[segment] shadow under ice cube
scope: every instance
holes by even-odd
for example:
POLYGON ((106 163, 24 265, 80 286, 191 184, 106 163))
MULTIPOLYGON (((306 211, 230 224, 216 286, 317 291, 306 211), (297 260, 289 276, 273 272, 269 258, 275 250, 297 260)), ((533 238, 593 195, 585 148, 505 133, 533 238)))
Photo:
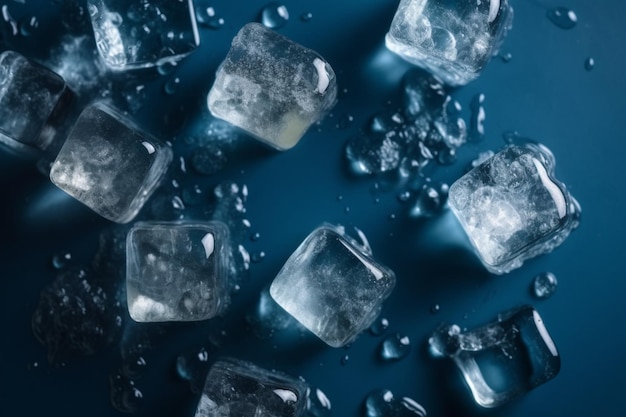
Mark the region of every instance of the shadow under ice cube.
POLYGON ((496 52, 511 24, 513 12, 507 0, 461 1, 433 0, 401 0, 386 38, 386 47, 406 60, 429 71, 440 78, 446 83, 453 86, 462 85, 478 77, 481 70, 496 52))
POLYGON ((370 326, 380 311, 383 302, 390 294, 395 284, 395 274, 389 269, 373 260, 370 255, 334 227, 327 225, 323 225, 312 232, 288 259, 270 286, 270 295, 279 305, 309 330, 330 346, 341 347, 354 340, 359 333, 370 326))
POLYGON ((214 317, 225 309, 228 303, 228 263, 229 233, 226 225, 218 221, 203 222, 139 222, 129 232, 127 238, 127 270, 126 274, 128 307, 131 318, 138 322, 188 321, 205 320, 214 317))
POLYGON ((110 110, 100 106, 90 106, 82 112, 51 167, 50 178, 55 185, 105 218, 118 223, 127 223, 133 219, 157 186, 165 173, 172 158, 172 152, 169 147, 161 145, 159 141, 140 132, 131 126, 130 122, 120 117, 110 110))
POLYGON ((556 347, 545 326, 538 312, 530 306, 525 306, 500 315, 498 321, 477 328, 462 332, 456 325, 441 327, 429 340, 431 351, 437 355, 451 358, 461 372, 477 404, 484 407, 495 407, 503 404, 554 378, 560 370, 560 357, 556 347))
POLYGON ((580 208, 576 200, 569 194, 564 185, 554 178, 555 161, 553 155, 545 146, 530 143, 520 146, 512 144, 463 176, 450 187, 448 203, 463 227, 485 267, 492 273, 503 274, 521 266, 526 259, 550 252, 564 241, 579 222, 580 208))
POLYGON ((196 49, 199 44, 199 37, 192 0, 87 0, 90 17, 98 50, 105 63, 113 69, 120 70, 155 66, 162 62, 181 59, 196 49))
POLYGON ((67 111, 69 105, 73 98, 73 94, 62 78, 55 73, 34 63, 14 51, 5 51, 0 54, 0 142, 12 150, 25 151, 30 149, 45 150, 53 139, 55 134, 56 125, 67 111))
POLYGON ((205 386, 198 405, 195 417, 239 417, 243 416, 276 417, 300 417, 305 415, 308 388, 306 384, 302 381, 274 371, 268 371, 250 363, 232 359, 223 359, 216 362, 212 367, 207 377, 205 386))
POLYGON ((208 107, 213 115, 243 129, 258 139, 279 150, 285 150, 294 147, 310 126, 317 121, 335 104, 337 91, 335 74, 329 64, 318 54, 257 23, 251 23, 244 26, 233 40, 230 51, 218 69, 215 81, 208 95, 208 107))

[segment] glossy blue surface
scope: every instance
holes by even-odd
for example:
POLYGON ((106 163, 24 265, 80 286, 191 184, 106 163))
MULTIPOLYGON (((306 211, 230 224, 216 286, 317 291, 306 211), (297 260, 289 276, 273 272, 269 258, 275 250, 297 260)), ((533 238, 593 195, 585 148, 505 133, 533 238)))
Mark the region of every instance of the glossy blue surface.
MULTIPOLYGON (((355 178, 349 172, 342 152, 345 141, 364 127, 372 114, 400 107, 400 79, 410 66, 384 49, 383 39, 398 2, 394 1, 284 1, 292 17, 280 32, 323 55, 334 67, 342 93, 333 112, 288 152, 278 153, 243 137, 223 170, 215 176, 186 175, 182 180, 209 190, 221 181, 234 181, 248 186, 247 216, 260 239, 241 242, 253 253, 266 252, 262 262, 254 263, 225 318, 194 324, 173 324, 158 332, 144 356, 147 364, 135 382, 144 396, 137 416, 192 416, 198 399, 175 374, 176 355, 197 345, 209 345, 210 336, 225 331, 220 349, 210 349, 210 362, 223 353, 302 377, 329 395, 334 416, 355 417, 362 414, 364 397, 375 388, 386 388, 420 402, 431 416, 504 416, 619 415, 626 381, 624 350, 624 249, 626 198, 623 169, 626 123, 621 104, 626 94, 626 60, 624 53, 626 2, 512 0, 515 13, 513 27, 501 50, 513 55, 509 63, 495 57, 476 81, 453 92, 467 115, 470 101, 477 92, 486 94, 486 140, 460 148, 455 165, 438 167, 431 175, 433 181, 454 182, 481 150, 501 148, 503 132, 515 130, 550 147, 557 160, 556 173, 582 205, 582 224, 559 248, 502 277, 490 276, 470 253, 459 228, 448 213, 420 222, 407 216, 411 205, 399 202, 394 186, 371 193, 375 183, 385 184, 380 178, 355 178), (396 271, 397 286, 381 312, 390 322, 388 333, 399 332, 409 336, 414 350, 399 362, 383 363, 377 357, 382 338, 363 333, 348 349, 331 349, 319 341, 282 334, 259 340, 246 326, 245 316, 255 309, 261 290, 269 284, 289 255, 313 228, 326 221, 359 227, 367 236, 377 259, 396 271), (470 328, 491 321, 500 311, 529 302, 538 309, 560 352, 563 362, 559 376, 510 404, 487 411, 476 406, 452 364, 428 357, 426 339, 442 320, 470 328), (532 277, 543 271, 553 272, 560 282, 555 294, 544 301, 531 297, 532 277), (579 18, 574 29, 562 30, 545 17, 548 8, 567 5, 579 18), (355 119, 345 130, 335 127, 345 113, 355 119), (583 63, 592 56, 596 66, 588 72, 583 63), (298 19, 306 11, 314 15, 309 22, 298 19), (434 315, 430 308, 437 303, 441 309, 434 315)), ((0 211, 1 248, 0 313, 3 335, 0 345, 0 403, 7 415, 119 416, 109 402, 109 374, 121 366, 119 341, 92 356, 67 358, 62 367, 49 366, 45 349, 33 337, 30 321, 41 290, 53 281, 52 254, 69 251, 76 265, 89 263, 97 247, 98 234, 110 224, 58 190, 36 170, 34 162, 3 151, 0 155, 0 186, 3 202, 0 211)), ((139 124, 157 136, 175 143, 176 156, 188 155, 183 137, 197 129, 205 109, 205 97, 233 36, 243 24, 258 19, 265 1, 214 2, 213 6, 226 22, 219 31, 201 27, 201 46, 168 76, 139 73, 133 83, 146 85, 147 97, 134 112, 139 124), (174 95, 163 94, 163 83, 173 75, 181 79, 174 95)), ((10 24, 2 21, 2 49, 12 48, 44 64, 52 63, 55 48, 68 40, 62 34, 77 36, 90 29, 85 25, 63 26, 60 11, 73 11, 72 1, 3 1, 16 19, 34 12, 41 24, 30 37, 12 37, 10 24)))

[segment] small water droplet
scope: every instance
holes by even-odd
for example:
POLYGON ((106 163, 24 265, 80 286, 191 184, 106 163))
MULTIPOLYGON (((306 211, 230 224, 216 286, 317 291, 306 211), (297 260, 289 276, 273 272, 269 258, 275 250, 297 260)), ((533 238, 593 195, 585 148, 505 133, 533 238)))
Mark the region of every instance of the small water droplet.
POLYGON ((595 66, 595 62, 594 58, 590 57, 586 59, 584 63, 584 67, 587 71, 591 71, 594 67, 595 66))
POLYGON ((176 93, 181 81, 179 77, 173 77, 166 81, 163 85, 163 92, 169 95, 172 95, 176 93))
POLYGON ((370 326, 369 331, 370 333, 375 336, 379 336, 383 334, 387 330, 389 326, 389 321, 385 318, 381 318, 374 321, 374 323, 370 326))
POLYGON ((342 130, 347 128, 351 126, 355 118, 351 115, 346 113, 347 114, 342 114, 339 118, 337 125, 337 128, 342 130))
POLYGON ((259 240, 261 236, 259 232, 255 232, 250 236, 250 240, 253 241, 257 241, 259 240))
POLYGON ((388 215, 388 220, 392 221, 396 219, 396 214, 394 213, 392 213, 388 215))
POLYGON ((198 23, 202 26, 217 30, 224 26, 225 22, 223 18, 219 16, 214 7, 208 7, 204 8, 196 8, 196 16, 198 23))
POLYGON ((431 306, 431 309, 430 309, 433 314, 438 313, 440 310, 440 306, 439 304, 435 304, 431 306))
POLYGON ((409 337, 400 333, 396 333, 385 338, 382 343, 380 351, 380 355, 382 359, 387 360, 399 360, 407 356, 411 350, 411 346, 409 337))
POLYGON ((303 12, 300 17, 301 21, 305 22, 309 22, 313 17, 313 14, 310 12, 303 12))
POLYGON ((22 36, 26 37, 30 36, 38 30, 39 24, 37 17, 33 16, 28 16, 21 19, 19 23, 19 29, 22 36))
POLYGON ((399 194, 398 194, 397 198, 401 203, 405 203, 406 202, 410 199, 411 195, 410 191, 404 191, 399 194))
POLYGON ((568 30, 574 28, 577 22, 577 17, 574 11, 565 7, 555 7, 547 11, 547 16, 550 21, 560 28, 568 30))
POLYGON ((347 355, 342 356, 340 363, 342 366, 346 366, 348 364, 349 360, 349 355, 345 354, 347 355))
POLYGON ((265 6, 262 10, 261 15, 261 21, 263 25, 271 29, 277 29, 285 26, 289 19, 289 13, 287 7, 279 2, 271 2, 265 6))
POLYGON ((553 295, 556 290, 557 286, 557 278, 553 273, 549 272, 541 273, 534 278, 532 287, 534 295, 538 298, 543 299, 548 298, 553 295))
POLYGON ((508 63, 512 60, 513 56, 512 53, 508 52, 504 53, 501 53, 499 56, 502 62, 507 63, 508 63))
POLYGON ((266 255, 264 251, 260 251, 252 254, 251 257, 252 262, 257 263, 261 262, 265 257, 266 255))
POLYGON ((166 61, 162 61, 157 64, 157 70, 160 75, 168 75, 172 73, 176 68, 178 64, 176 61, 168 60, 164 60, 166 61))
POLYGON ((430 354, 434 357, 445 357, 450 356, 456 353, 460 346, 459 336, 461 331, 460 326, 454 325, 443 324, 439 326, 428 340, 429 350, 430 354))
POLYGON ((62 253, 54 254, 52 258, 52 266, 56 269, 62 269, 66 267, 70 261, 71 261, 72 257, 71 253, 67 252, 62 253))

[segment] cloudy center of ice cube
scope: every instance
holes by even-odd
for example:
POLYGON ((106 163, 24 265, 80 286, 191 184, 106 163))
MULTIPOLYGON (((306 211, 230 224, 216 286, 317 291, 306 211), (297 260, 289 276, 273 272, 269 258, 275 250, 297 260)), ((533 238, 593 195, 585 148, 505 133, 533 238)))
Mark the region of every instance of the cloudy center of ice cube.
POLYGON ((205 255, 207 259, 211 256, 214 251, 215 244, 214 237, 212 233, 207 233, 201 240, 201 242, 203 246, 205 251, 205 255))
POLYGON ((326 63, 322 60, 318 58, 314 58, 313 64, 318 72, 318 81, 316 91, 321 94, 325 93, 330 83, 329 75, 326 69, 326 63))
POLYGON ((566 211, 567 206, 565 198, 559 187, 550 179, 544 166, 537 159, 533 158, 532 160, 537 170, 537 172, 543 185, 550 195, 555 203, 559 218, 565 217, 567 210, 566 211))

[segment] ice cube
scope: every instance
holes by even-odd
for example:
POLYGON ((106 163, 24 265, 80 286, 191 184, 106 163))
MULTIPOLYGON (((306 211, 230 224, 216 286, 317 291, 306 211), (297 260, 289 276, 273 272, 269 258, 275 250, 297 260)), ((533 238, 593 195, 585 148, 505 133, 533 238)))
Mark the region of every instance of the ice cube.
POLYGON ((238 417, 242 416, 277 417, 299 417, 305 414, 308 387, 304 382, 278 372, 265 370, 253 364, 229 358, 218 360, 211 368, 207 377, 205 386, 198 405, 195 417, 238 417))
POLYGON ((386 38, 386 47, 404 59, 431 72, 451 86, 463 85, 476 78, 489 60, 497 51, 512 22, 513 11, 506 0, 463 1, 427 0, 401 0, 386 38))
POLYGON ((327 344, 333 347, 343 346, 350 342, 363 330, 371 325, 380 311, 382 303, 390 294, 395 284, 395 274, 388 268, 379 264, 354 241, 334 226, 324 224, 313 231, 288 259, 270 286, 270 295, 284 309, 303 325, 327 344))
POLYGON ((335 104, 337 92, 335 75, 330 65, 318 54, 257 23, 251 23, 244 26, 233 40, 230 51, 218 69, 215 81, 208 95, 208 106, 212 114, 243 129, 258 139, 280 150, 285 150, 294 147, 310 126, 317 121, 335 104))
POLYGON ((139 322, 184 321, 204 320, 213 317, 223 311, 228 303, 228 281, 227 274, 228 262, 229 234, 227 226, 219 221, 199 222, 152 222, 138 222, 129 232, 127 238, 127 270, 126 274, 128 307, 131 318, 139 322))
POLYGON ((131 221, 157 186, 167 169, 172 157, 172 151, 155 139, 141 133, 113 110, 100 105, 88 107, 82 112, 60 151, 51 168, 50 177, 54 184, 105 218, 120 223, 125 223, 131 221))
POLYGON ((88 8, 98 50, 105 63, 114 70, 120 70, 155 66, 162 62, 181 59, 193 51, 199 44, 199 37, 192 0, 87 0, 88 8))
POLYGON ((554 158, 550 151, 543 145, 529 143, 524 145, 511 145, 472 170, 451 185, 449 193, 449 206, 460 222, 486 268, 493 273, 503 274, 521 266, 525 260, 551 251, 565 240, 573 229, 577 227, 580 213, 579 205, 562 184, 554 178, 554 158))
POLYGON ((532 306, 524 306, 500 315, 497 321, 475 329, 459 332, 456 325, 440 328, 429 340, 432 349, 436 352, 452 359, 460 370, 476 402, 483 407, 495 407, 523 394, 555 377, 560 369, 560 357, 556 347, 545 326, 538 312, 532 306), (449 342, 452 337, 454 343, 449 342))
POLYGON ((5 51, 0 54, 0 143, 15 151, 45 150, 53 139, 57 125, 66 113, 74 95, 60 76, 44 67, 37 65, 14 51, 5 51))

